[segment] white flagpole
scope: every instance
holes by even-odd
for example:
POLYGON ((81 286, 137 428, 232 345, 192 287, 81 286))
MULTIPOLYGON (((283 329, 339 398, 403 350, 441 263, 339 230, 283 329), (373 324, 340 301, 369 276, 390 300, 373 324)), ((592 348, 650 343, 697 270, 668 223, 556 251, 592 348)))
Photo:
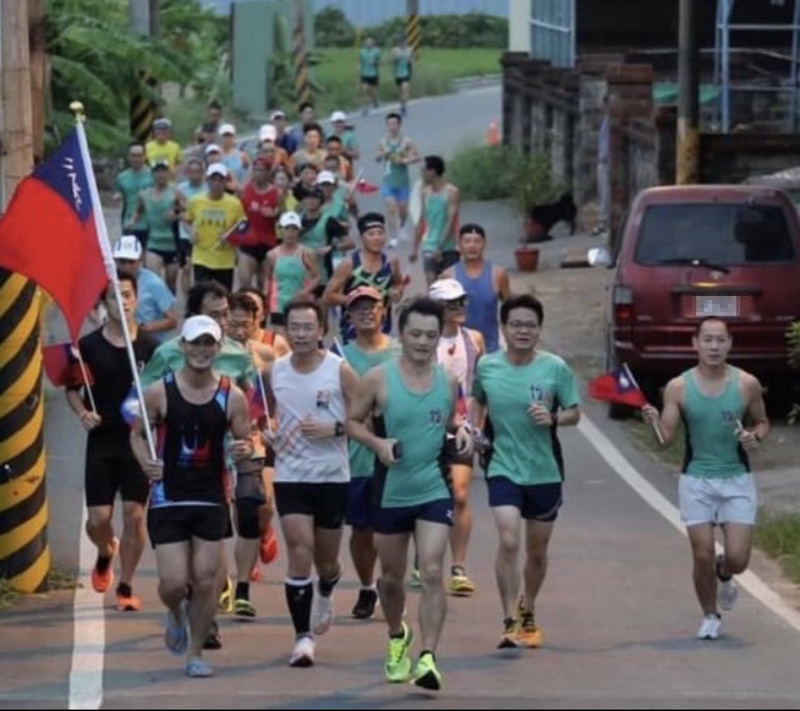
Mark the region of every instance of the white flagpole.
POLYGON ((70 110, 75 114, 76 128, 82 158, 86 171, 96 230, 108 278, 112 284, 116 302, 121 318, 121 324, 127 352, 137 394, 141 418, 151 458, 156 461, 157 455, 153 436, 147 413, 131 336, 126 318, 125 318, 116 265, 114 261, 88 146, 84 125, 86 118, 83 112, 83 105, 74 101, 70 106, 70 110))
POLYGON ((265 413, 267 430, 272 434, 274 434, 272 429, 271 418, 265 385, 263 376, 260 370, 257 370, 257 379, 261 396, 264 404, 265 413))
POLYGON ((78 360, 90 405, 92 411, 96 416, 97 410, 85 363, 78 347, 73 345, 71 348, 73 353, 78 360))
MULTIPOLYGON (((621 363, 622 367, 626 375, 635 388, 641 392, 641 389, 627 363, 621 363)), ((659 423, 656 421, 651 424, 658 440, 659 444, 664 445, 665 443, 664 437, 660 427, 659 423)))

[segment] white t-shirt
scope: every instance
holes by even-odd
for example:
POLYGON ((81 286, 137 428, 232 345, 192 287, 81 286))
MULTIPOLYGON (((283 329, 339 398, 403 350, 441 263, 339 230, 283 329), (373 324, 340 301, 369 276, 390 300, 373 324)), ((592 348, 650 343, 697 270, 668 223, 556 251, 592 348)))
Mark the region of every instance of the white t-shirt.
POLYGON ((300 430, 301 421, 306 417, 323 422, 346 422, 346 410, 340 375, 342 358, 327 351, 320 365, 311 373, 300 373, 291 366, 291 353, 276 360, 272 369, 271 386, 276 402, 277 427, 276 432, 274 482, 313 483, 340 483, 350 481, 349 460, 346 435, 313 440, 307 439, 300 430))

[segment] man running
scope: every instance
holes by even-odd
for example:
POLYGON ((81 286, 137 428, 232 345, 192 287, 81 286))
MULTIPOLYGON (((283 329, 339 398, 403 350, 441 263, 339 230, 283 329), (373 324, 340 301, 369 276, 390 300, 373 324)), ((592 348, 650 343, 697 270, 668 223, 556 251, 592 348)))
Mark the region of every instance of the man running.
POLYGON ((348 418, 348 432, 351 437, 375 452, 382 466, 375 471, 376 502, 373 521, 381 569, 379 589, 380 600, 388 626, 389 640, 384 669, 387 682, 396 683, 412 680, 416 685, 429 690, 440 690, 443 678, 436 665, 435 654, 445 619, 446 601, 443 585, 443 569, 453 514, 452 494, 447 483, 447 457, 444 451, 448 429, 454 436, 456 451, 462 455, 471 451, 472 442, 466 428, 457 426, 456 418, 457 382, 435 363, 436 349, 443 326, 443 309, 441 304, 426 298, 419 298, 410 302, 399 316, 401 353, 399 357, 369 371, 362 380, 348 418), (404 582, 409 544, 413 534, 416 543, 422 587, 419 609, 422 649, 413 674, 409 651, 412 640, 412 629, 404 622, 405 596, 404 582), (374 433, 365 423, 375 410, 382 414, 374 433))
POLYGON ((143 215, 134 223, 133 218, 139 203, 139 194, 144 190, 151 187, 154 181, 150 168, 146 165, 145 146, 139 142, 133 142, 129 145, 127 158, 129 167, 119 173, 115 182, 116 191, 114 197, 114 201, 122 204, 121 223, 124 233, 135 235, 146 250, 148 237, 147 226, 143 215))
POLYGON ((288 565, 285 593, 295 632, 295 644, 289 660, 290 667, 310 667, 315 661, 315 636, 326 633, 334 620, 333 591, 343 572, 338 558, 346 509, 350 471, 345 431, 346 409, 358 385, 358 378, 341 357, 320 348, 326 315, 318 303, 307 297, 299 297, 287 303, 284 313, 291 354, 275 361, 268 375, 270 393, 274 398, 277 423, 275 434, 265 433, 275 451, 274 494, 287 549, 288 565), (312 566, 316 568, 318 579, 316 596, 312 580, 312 566), (312 602, 315 598, 317 604, 312 613, 312 602))
POLYGON ((375 45, 374 37, 367 37, 359 51, 358 62, 358 68, 362 90, 366 98, 363 114, 365 116, 369 113, 370 107, 377 108, 379 104, 378 92, 380 71, 381 49, 375 45))
POLYGON ((487 353, 495 352, 500 347, 499 312, 499 304, 510 296, 508 272, 485 258, 486 236, 483 226, 475 223, 469 223, 461 226, 459 230, 459 244, 460 261, 442 273, 442 278, 455 278, 463 287, 467 295, 465 327, 481 332, 484 338, 487 353))
POLYGON ((392 51, 392 60, 395 83, 398 91, 401 115, 405 118, 407 111, 407 106, 409 95, 410 82, 412 74, 413 51, 408 45, 405 37, 401 35, 392 51))
POLYGON ((252 178, 244 187, 241 200, 249 224, 249 241, 245 244, 240 244, 238 248, 238 279, 240 287, 248 287, 253 284, 254 278, 258 287, 263 289, 264 283, 263 271, 267 253, 277 245, 276 225, 279 212, 279 191, 270 180, 270 172, 265 161, 259 158, 254 161, 252 171, 252 178))
POLYGON ((738 598, 738 588, 733 576, 742 573, 748 566, 757 511, 757 494, 747 452, 758 448, 770 431, 760 383, 752 374, 728 364, 727 359, 732 343, 727 324, 723 319, 711 317, 700 321, 693 339, 693 346, 699 356, 697 365, 669 381, 664 392, 664 407, 660 417, 655 407, 647 405, 642 409, 645 420, 660 429, 665 447, 676 437, 679 423, 683 422, 686 429, 687 453, 678 487, 681 517, 686 526, 693 557, 693 582, 704 617, 696 634, 697 639, 716 640, 722 631, 719 610, 730 611, 738 598), (715 556, 715 526, 721 526, 724 544, 724 555, 715 556))
MULTIPOLYGON (((347 522, 351 527, 350 552, 360 585, 358 598, 352 610, 352 616, 360 620, 373 617, 378 600, 374 572, 377 555, 373 525, 372 478, 375 466, 375 453, 355 440, 350 440, 349 448, 351 479, 348 492, 347 522)), ((383 294, 372 286, 361 285, 349 292, 345 301, 345 307, 354 331, 354 340, 344 346, 342 355, 358 376, 362 377, 372 368, 394 358, 398 353, 398 346, 392 338, 381 330, 386 314, 383 294)))
POLYGON ((67 402, 88 433, 85 458, 85 493, 88 516, 86 527, 87 535, 97 548, 97 559, 91 574, 92 589, 100 593, 108 592, 114 581, 113 558, 119 551, 121 564, 120 581, 116 590, 116 608, 121 611, 137 611, 141 609, 140 599, 133 594, 132 581, 145 544, 144 509, 149 493, 148 481, 130 448, 129 427, 121 417, 121 407, 131 387, 133 377, 123 334, 122 319, 126 319, 139 369, 149 360, 156 348, 158 342, 137 328, 134 316, 137 304, 137 278, 129 272, 118 271, 121 298, 124 312, 120 314, 112 286, 108 286, 102 298, 108 318, 102 327, 80 339, 78 347, 90 378, 89 383, 75 383, 66 389, 67 402), (123 527, 121 540, 115 537, 113 525, 114 502, 118 492, 121 498, 123 527))
POLYGON ((500 315, 508 350, 496 352, 479 360, 472 391, 472 422, 493 433, 493 445, 487 457, 486 472, 490 505, 498 533, 499 545, 495 567, 503 614, 503 630, 499 647, 541 647, 543 640, 542 633, 535 620, 534 605, 547 571, 547 548, 562 502, 563 460, 557 435, 559 427, 577 425, 580 417, 578 390, 573 372, 561 358, 537 348, 543 319, 543 307, 532 295, 511 296, 502 304, 500 315), (518 554, 521 547, 525 550, 524 593, 520 602, 520 619, 516 619, 520 579, 518 554), (521 546, 521 519, 525 521, 524 542, 521 546))
POLYGON ((182 158, 182 150, 180 145, 172 139, 172 124, 170 120, 164 117, 156 119, 153 123, 153 139, 146 143, 146 156, 148 164, 152 167, 160 162, 166 162, 169 168, 170 174, 173 178, 179 174, 182 158))
POLYGON ((153 460, 141 424, 131 430, 131 443, 134 453, 153 485, 147 526, 155 550, 159 581, 159 596, 168 609, 164 639, 166 647, 175 654, 186 654, 185 672, 190 677, 210 677, 214 671, 202 658, 203 646, 214 619, 217 603, 217 583, 223 558, 224 540, 229 523, 225 486, 225 438, 229 430, 234 439, 229 451, 236 462, 245 461, 253 454, 247 405, 244 395, 229 379, 216 373, 213 364, 221 349, 222 333, 217 323, 208 316, 194 316, 185 320, 181 333, 181 342, 185 357, 185 365, 145 390, 145 405, 150 423, 161 429, 161 460, 153 460), (191 587, 191 601, 186 598, 189 583, 191 587))
POLYGON ((458 188, 444 179, 445 163, 440 156, 425 156, 422 174, 424 185, 422 193, 422 218, 416 227, 414 245, 409 258, 412 263, 417 261, 421 246, 423 258, 423 269, 428 287, 440 276, 444 270, 456 263, 459 258, 456 241, 456 233, 460 200, 458 188))
MULTIPOLYGON (((446 372, 457 379, 459 387, 459 415, 466 421, 468 396, 471 392, 477 361, 485 352, 484 340, 481 334, 464 326, 467 301, 467 295, 460 283, 453 279, 442 279, 433 283, 429 290, 430 298, 444 305, 444 325, 437 351, 437 361, 444 366, 446 372)), ((466 573, 466 556, 472 525, 472 511, 469 500, 473 469, 473 452, 463 455, 457 455, 451 463, 449 471, 454 503, 454 519, 450 537, 452 559, 449 593, 456 596, 471 596, 475 591, 475 585, 466 573)))
POLYGON ((389 247, 396 247, 398 240, 406 241, 406 224, 408 217, 408 205, 411 191, 409 171, 409 165, 419 162, 421 158, 418 150, 413 140, 401 133, 402 119, 400 114, 393 112, 386 116, 386 133, 379 143, 376 160, 384 165, 381 187, 381 195, 385 202, 385 209, 389 230, 389 247))

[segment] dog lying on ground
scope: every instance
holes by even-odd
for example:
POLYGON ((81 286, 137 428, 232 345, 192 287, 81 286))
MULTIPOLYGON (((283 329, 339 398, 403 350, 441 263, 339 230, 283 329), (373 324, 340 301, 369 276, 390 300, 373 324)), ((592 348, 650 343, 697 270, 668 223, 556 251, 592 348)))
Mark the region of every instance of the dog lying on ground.
POLYGON ((552 239, 550 232, 555 225, 563 221, 570 224, 570 235, 574 235, 576 227, 577 207, 571 193, 564 193, 557 202, 546 204, 538 205, 530 211, 530 219, 541 227, 539 240, 528 239, 528 241, 542 241, 552 239))

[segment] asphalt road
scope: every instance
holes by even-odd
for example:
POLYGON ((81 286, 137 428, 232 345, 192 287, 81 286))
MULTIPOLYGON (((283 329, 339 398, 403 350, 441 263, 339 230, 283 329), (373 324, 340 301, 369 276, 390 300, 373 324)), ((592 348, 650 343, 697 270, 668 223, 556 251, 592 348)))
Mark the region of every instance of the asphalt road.
MULTIPOLYGON (((473 483, 474 526, 467 566, 479 589, 473 599, 451 599, 439 659, 445 686, 439 694, 423 694, 408 685, 385 685, 381 671, 386 632, 381 618, 364 623, 347 618, 357 591, 351 564, 335 597, 339 618, 329 633, 317 641, 317 665, 308 671, 287 668, 293 638, 281 584, 286 570, 284 552, 252 589, 259 618, 248 625, 223 617, 224 650, 207 654, 217 673, 211 680, 190 680, 183 676, 181 660, 167 654, 161 641, 163 610, 156 597, 154 559, 148 550, 135 582, 145 610, 137 614, 117 613, 88 587, 32 599, 0 619, 0 708, 213 708, 492 708, 800 708, 800 678, 796 672, 800 648, 800 625, 796 613, 777 614, 766 590, 755 597, 743 591, 736 611, 724 617, 724 637, 714 643, 693 640, 701 616, 692 592, 688 543, 675 526, 673 478, 629 448, 617 424, 605 421, 600 407, 587 402, 585 425, 562 433, 566 462, 565 504, 552 541, 550 569, 536 612, 545 635, 545 647, 535 651, 496 651, 502 621, 492 572, 496 538, 487 506, 485 485, 479 477, 473 483)), ((78 565, 81 545, 83 433, 57 393, 49 395, 46 416, 52 546, 56 561, 65 568, 78 565)), ((490 120, 500 118, 500 90, 486 87, 456 95, 412 103, 406 129, 426 153, 449 155, 461 143, 482 139, 490 120)), ((461 219, 483 222, 489 231, 490 255, 509 267, 520 221, 509 207, 467 203, 461 219)), ((363 154, 367 159, 381 134, 384 113, 356 119, 363 154)), ((557 260, 564 246, 589 244, 592 238, 580 237, 545 244, 545 265, 557 260)), ((417 592, 408 592, 409 619, 416 625, 417 592)), ((378 179, 378 165, 365 159, 368 180, 378 179)), ((84 544, 83 566, 93 564, 93 552, 84 544)), ((545 322, 544 340, 556 327, 545 322)), ((758 581, 748 580, 748 589, 758 591, 758 581)), ((422 276, 415 272, 414 284, 418 289, 422 276)), ((364 207, 379 206, 373 198, 364 207)))

